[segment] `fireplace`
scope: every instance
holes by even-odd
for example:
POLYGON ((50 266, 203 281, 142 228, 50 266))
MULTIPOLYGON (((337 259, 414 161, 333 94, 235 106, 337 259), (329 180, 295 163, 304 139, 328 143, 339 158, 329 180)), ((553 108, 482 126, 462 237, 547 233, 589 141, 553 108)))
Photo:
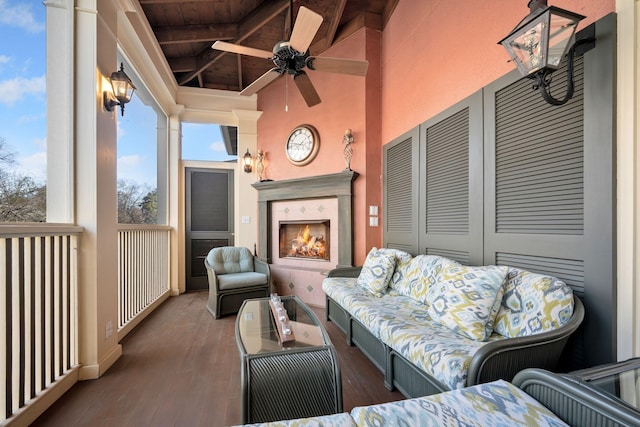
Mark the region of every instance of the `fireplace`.
POLYGON ((312 220, 284 221, 279 221, 279 254, 280 258, 296 258, 326 260, 330 260, 330 219, 324 219, 322 220, 312 220))
POLYGON ((252 185, 258 190, 259 236, 257 248, 258 256, 270 263, 273 291, 283 295, 296 295, 308 304, 323 307, 326 301, 326 297, 322 289, 322 282, 328 271, 336 267, 349 267, 353 265, 353 248, 352 183, 358 175, 355 171, 344 171, 334 174, 299 178, 287 180, 257 182, 252 185), (324 247, 324 253, 318 248, 321 242, 324 247))
POLYGON ((322 218, 329 218, 328 212, 334 211, 335 217, 332 223, 331 231, 335 236, 331 241, 336 253, 330 257, 332 267, 349 267, 353 265, 353 250, 352 183, 358 176, 357 172, 349 170, 333 174, 276 181, 263 181, 252 184, 258 191, 259 225, 258 256, 271 264, 280 262, 279 242, 273 241, 279 238, 279 221, 316 220, 322 218), (315 206, 298 206, 302 202, 312 202, 315 206), (329 200, 336 204, 334 208, 328 209, 329 200))

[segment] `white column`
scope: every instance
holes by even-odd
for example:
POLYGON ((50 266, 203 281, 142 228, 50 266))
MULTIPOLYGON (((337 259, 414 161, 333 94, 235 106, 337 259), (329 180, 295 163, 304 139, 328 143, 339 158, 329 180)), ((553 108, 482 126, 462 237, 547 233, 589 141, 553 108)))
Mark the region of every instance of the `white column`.
POLYGON ((79 304, 79 360, 82 366, 79 373, 80 379, 93 379, 103 374, 121 355, 121 349, 117 337, 118 292, 116 154, 116 112, 106 112, 103 107, 102 94, 108 87, 107 77, 117 68, 117 54, 116 33, 118 13, 113 2, 93 0, 76 0, 75 75, 74 82, 76 89, 75 104, 76 204, 76 222, 85 230, 80 240, 79 251, 78 294, 79 304))
POLYGON ((167 188, 168 206, 168 224, 172 227, 170 252, 170 286, 172 295, 177 295, 185 291, 186 287, 185 279, 186 275, 185 264, 185 247, 184 208, 182 192, 184 191, 184 178, 181 165, 181 144, 182 140, 180 119, 185 110, 184 105, 176 105, 171 112, 169 118, 168 166, 168 184, 167 188))
POLYGON ((640 74, 640 56, 637 51, 640 44, 640 3, 636 0, 616 0, 616 6, 618 31, 617 72, 617 257, 617 359, 623 360, 640 355, 640 285, 638 277, 640 273, 640 212, 639 208, 640 196, 640 152, 637 148, 640 137, 640 91, 638 86, 640 74))
MULTIPOLYGON (((251 185, 258 179, 255 170, 249 174, 244 172, 242 164, 242 158, 247 149, 254 157, 257 152, 257 122, 262 113, 261 111, 235 110, 231 110, 237 119, 238 139, 237 151, 238 155, 234 186, 235 201, 234 205, 235 215, 235 225, 234 230, 235 236, 235 246, 244 246, 253 251, 254 244, 258 245, 258 224, 257 191, 251 185)), ((262 258, 266 254, 257 254, 262 258)))
POLYGON ((46 39, 47 61, 46 67, 47 115, 47 222, 58 223, 73 223, 75 219, 73 198, 74 184, 73 131, 74 121, 74 54, 73 50, 74 28, 74 0, 49 0, 44 3, 46 7, 46 39))

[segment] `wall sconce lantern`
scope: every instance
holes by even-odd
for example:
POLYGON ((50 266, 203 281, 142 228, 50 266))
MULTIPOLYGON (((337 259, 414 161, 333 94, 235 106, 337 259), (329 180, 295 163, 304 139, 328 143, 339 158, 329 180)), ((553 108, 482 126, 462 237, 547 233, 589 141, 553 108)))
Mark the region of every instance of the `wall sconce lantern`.
POLYGON ((583 39, 573 43, 577 26, 584 16, 565 10, 551 6, 547 6, 547 0, 530 0, 528 4, 531 12, 506 37, 499 42, 507 51, 512 61, 516 63, 518 69, 522 75, 535 80, 533 89, 539 89, 543 97, 551 105, 564 105, 573 95, 574 88, 573 75, 573 57, 575 49, 578 45, 593 41, 594 39, 583 39), (567 92, 564 99, 560 100, 553 97, 550 92, 551 74, 559 68, 562 59, 568 50, 567 92))
POLYGON ((122 62, 120 70, 111 74, 110 81, 112 87, 112 91, 103 91, 103 100, 105 109, 110 112, 114 109, 115 106, 120 105, 122 117, 124 114, 124 105, 129 102, 130 102, 135 88, 131 80, 124 71, 122 62))
POLYGON ((252 156, 248 149, 247 147, 247 150, 242 159, 242 160, 244 167, 244 172, 249 173, 253 172, 252 171, 252 156))

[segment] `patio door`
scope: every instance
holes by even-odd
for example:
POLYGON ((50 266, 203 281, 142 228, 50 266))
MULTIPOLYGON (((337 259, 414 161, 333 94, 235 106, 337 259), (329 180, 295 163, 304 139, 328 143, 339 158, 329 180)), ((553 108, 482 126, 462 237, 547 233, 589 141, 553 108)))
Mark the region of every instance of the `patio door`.
POLYGON ((208 283, 204 260, 210 250, 215 247, 234 245, 233 228, 234 230, 233 170, 217 169, 187 168, 185 172, 186 218, 185 230, 186 240, 185 244, 186 262, 186 291, 204 290, 208 288, 208 283))

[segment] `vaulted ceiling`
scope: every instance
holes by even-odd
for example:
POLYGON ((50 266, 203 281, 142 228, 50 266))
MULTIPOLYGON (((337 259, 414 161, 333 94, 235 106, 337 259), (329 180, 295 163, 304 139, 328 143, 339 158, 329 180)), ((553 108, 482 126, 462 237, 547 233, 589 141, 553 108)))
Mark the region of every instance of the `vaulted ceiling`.
POLYGON ((319 55, 333 45, 363 27, 382 30, 399 0, 294 0, 193 0, 138 0, 179 85, 236 91, 241 91, 275 65, 266 59, 215 50, 210 46, 218 40, 269 51, 280 41, 290 39, 290 6, 292 2, 293 23, 301 5, 323 16, 323 21, 309 48, 310 55, 319 55))

